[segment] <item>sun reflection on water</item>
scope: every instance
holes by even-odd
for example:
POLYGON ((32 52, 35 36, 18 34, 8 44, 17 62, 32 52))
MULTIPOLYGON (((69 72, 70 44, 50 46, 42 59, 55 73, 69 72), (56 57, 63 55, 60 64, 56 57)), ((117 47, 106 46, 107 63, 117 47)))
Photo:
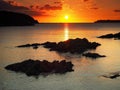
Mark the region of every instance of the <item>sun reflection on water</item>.
POLYGON ((68 24, 65 24, 64 27, 64 40, 68 40, 69 38, 69 31, 68 24))

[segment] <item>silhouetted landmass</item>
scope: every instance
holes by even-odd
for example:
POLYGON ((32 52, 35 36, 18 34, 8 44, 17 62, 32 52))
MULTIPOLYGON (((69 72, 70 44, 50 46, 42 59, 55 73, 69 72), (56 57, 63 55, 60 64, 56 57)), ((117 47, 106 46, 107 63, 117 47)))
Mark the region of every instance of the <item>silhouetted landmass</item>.
POLYGON ((113 79, 117 79, 115 78, 120 77, 120 72, 114 72, 116 73, 111 73, 107 75, 102 75, 103 77, 113 79))
POLYGON ((80 54, 88 50, 95 49, 97 49, 95 48, 101 45, 101 44, 94 42, 89 42, 86 38, 80 39, 81 38, 78 38, 74 39, 70 39, 66 41, 62 41, 57 43, 55 42, 47 42, 40 44, 42 45, 46 48, 49 48, 51 52, 52 51, 55 51, 63 53, 69 52, 72 53, 76 53, 80 54))
POLYGON ((97 53, 88 53, 90 52, 84 54, 82 55, 86 57, 95 58, 106 57, 105 55, 100 55, 97 53))
POLYGON ((22 62, 9 65, 5 67, 5 69, 17 72, 20 72, 24 73, 29 76, 37 76, 43 73, 62 73, 60 74, 73 71, 72 66, 73 68, 73 64, 70 62, 66 62, 65 60, 59 61, 48 62, 47 60, 40 61, 38 60, 34 61, 36 60, 28 59, 30 60, 26 60, 22 62))
POLYGON ((120 39, 120 32, 113 34, 108 34, 97 37, 99 38, 109 38, 120 39))
POLYGON ((98 20, 96 21, 94 22, 96 23, 120 23, 120 20, 98 20))
POLYGON ((0 11, 0 26, 26 26, 33 25, 38 23, 39 22, 35 20, 31 17, 25 14, 13 12, 5 11, 0 11))
POLYGON ((31 47, 34 49, 36 49, 42 44, 36 43, 32 43, 34 44, 28 44, 16 46, 16 47, 20 48, 31 47))

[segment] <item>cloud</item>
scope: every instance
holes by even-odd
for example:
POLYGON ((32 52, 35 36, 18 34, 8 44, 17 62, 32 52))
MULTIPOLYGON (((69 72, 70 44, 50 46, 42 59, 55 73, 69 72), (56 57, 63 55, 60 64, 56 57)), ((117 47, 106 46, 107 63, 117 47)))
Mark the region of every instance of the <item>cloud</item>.
POLYGON ((3 0, 0 0, 0 10, 3 10, 10 11, 23 13, 33 16, 39 16, 37 15, 42 16, 44 16, 45 15, 46 17, 45 12, 41 11, 37 11, 27 8, 29 7, 21 6, 15 6, 18 4, 14 5, 14 3, 13 5, 14 1, 11 1, 7 2, 3 0))
POLYGON ((38 5, 30 5, 29 7, 32 9, 40 9, 40 6, 38 5))
POLYGON ((112 11, 116 12, 119 12, 120 14, 120 9, 117 9, 112 11))
POLYGON ((88 0, 83 0, 83 2, 86 2, 90 0, 88 0))
POLYGON ((61 2, 54 2, 54 4, 61 4, 61 2))
MULTIPOLYGON (((7 2, 11 5, 15 5, 16 6, 21 5, 19 3, 13 0, 8 0, 5 2, 7 2)), ((5 0, 4 0, 4 1, 5 1, 5 0)))
POLYGON ((62 6, 61 5, 57 6, 52 6, 48 4, 45 5, 39 9, 42 10, 62 10, 62 6))
POLYGON ((100 8, 94 7, 90 8, 96 10, 100 8))

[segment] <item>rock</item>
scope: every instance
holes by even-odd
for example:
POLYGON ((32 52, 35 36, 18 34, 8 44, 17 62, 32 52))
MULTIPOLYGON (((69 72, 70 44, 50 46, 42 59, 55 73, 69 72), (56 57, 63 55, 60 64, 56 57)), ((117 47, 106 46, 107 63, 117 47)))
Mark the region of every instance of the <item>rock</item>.
POLYGON ((113 34, 108 34, 97 37, 99 38, 109 38, 120 39, 120 32, 113 34))
POLYGON ((32 43, 34 44, 28 44, 16 46, 16 47, 20 48, 24 48, 31 47, 34 49, 38 49, 38 47, 42 44, 36 43, 32 43))
POLYGON ((97 38, 113 38, 114 35, 112 34, 108 34, 100 36, 97 38))
POLYGON ((43 44, 45 48, 51 48, 56 47, 57 43, 55 42, 46 42, 41 44, 42 46, 43 44))
POLYGON ((116 39, 120 39, 120 32, 119 32, 115 34, 114 35, 115 40, 116 39))
POLYGON ((36 60, 28 59, 30 60, 26 60, 22 62, 9 65, 5 67, 5 69, 17 72, 21 72, 24 73, 29 76, 37 76, 41 74, 42 73, 62 73, 60 74, 73 71, 72 66, 73 68, 73 64, 70 62, 66 62, 65 60, 59 61, 48 62, 47 60, 40 61, 38 60, 34 61, 36 60))
POLYGON ((21 47, 31 47, 31 44, 27 44, 23 45, 15 46, 20 48, 21 47))
POLYGON ((69 52, 72 53, 76 53, 80 54, 88 50, 95 49, 97 49, 95 48, 101 45, 101 44, 94 42, 89 42, 86 38, 80 39, 81 38, 77 38, 75 39, 70 39, 66 41, 62 41, 57 43, 55 42, 50 42, 42 43, 41 46, 42 44, 45 48, 49 48, 51 52, 52 51, 55 51, 63 53, 69 52))
POLYGON ((38 46, 33 46, 33 49, 38 49, 38 46))
POLYGON ((120 72, 114 72, 116 73, 111 73, 107 75, 102 75, 103 77, 113 79, 117 79, 115 78, 120 77, 120 72))
POLYGON ((38 21, 34 20, 32 17, 25 14, 15 12, 5 11, 0 11, 0 26, 30 26, 38 23, 38 21))
POLYGON ((106 57, 105 55, 100 55, 97 53, 88 53, 90 52, 84 54, 82 55, 86 57, 95 58, 106 57))

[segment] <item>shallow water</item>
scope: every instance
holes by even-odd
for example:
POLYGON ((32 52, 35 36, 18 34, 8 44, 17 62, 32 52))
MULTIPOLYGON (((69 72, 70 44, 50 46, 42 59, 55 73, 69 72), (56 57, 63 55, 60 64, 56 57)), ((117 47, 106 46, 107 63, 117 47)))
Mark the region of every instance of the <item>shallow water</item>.
POLYGON ((109 33, 113 33, 120 32, 120 24, 111 24, 113 23, 105 24, 101 24, 95 23, 97 24, 39 24, 35 26, 15 27, 0 27, 0 90, 120 90, 120 78, 114 79, 110 79, 101 77, 101 75, 106 74, 113 72, 120 71, 120 40, 109 39, 105 39, 95 38, 98 36, 109 33), (93 50, 90 52, 95 52, 100 54, 104 55, 108 56, 104 58, 94 59, 86 58, 79 55, 73 55, 68 53, 64 54, 58 53, 53 51, 51 52, 47 49, 43 48, 42 46, 37 49, 38 50, 34 50, 31 48, 17 48, 14 46, 30 43, 42 43, 48 41, 53 41, 57 42, 62 41, 69 39, 70 38, 86 38, 90 41, 93 42, 93 41, 103 44, 96 49, 97 50, 93 50), (54 60, 61 60, 66 59, 67 61, 71 61, 74 65, 74 72, 69 72, 65 74, 58 74, 42 75, 36 78, 37 77, 29 77, 22 73, 17 73, 10 71, 5 70, 4 67, 9 64, 20 62, 27 59, 42 60, 49 60, 50 62, 54 60))

